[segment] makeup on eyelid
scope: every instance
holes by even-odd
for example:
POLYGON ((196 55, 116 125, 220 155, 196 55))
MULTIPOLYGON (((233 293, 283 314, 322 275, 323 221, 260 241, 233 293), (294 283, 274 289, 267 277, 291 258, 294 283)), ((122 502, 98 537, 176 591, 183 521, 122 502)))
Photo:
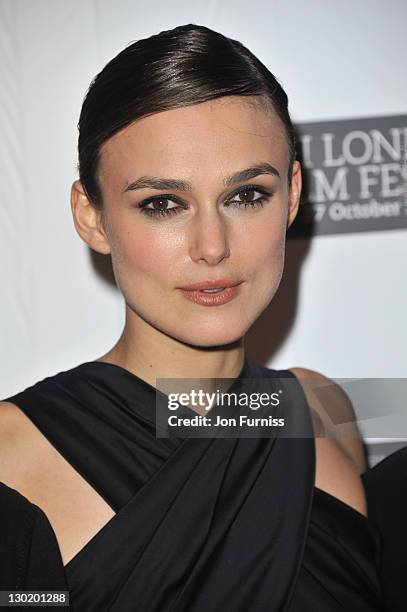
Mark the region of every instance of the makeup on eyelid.
MULTIPOLYGON (((165 216, 175 214, 186 208, 181 199, 176 196, 169 194, 161 194, 145 199, 136 206, 142 213, 152 217, 165 216), (180 203, 180 206, 171 208, 161 209, 147 208, 147 206, 156 202, 171 202, 180 203)), ((252 185, 248 185, 242 187, 230 196, 224 203, 226 207, 233 206, 237 208, 244 206, 245 209, 249 208, 254 209, 254 208, 263 207, 265 202, 274 195, 272 191, 259 186, 252 185), (263 194, 261 196, 252 200, 244 201, 246 200, 238 201, 232 199, 245 193, 257 193, 263 194)))

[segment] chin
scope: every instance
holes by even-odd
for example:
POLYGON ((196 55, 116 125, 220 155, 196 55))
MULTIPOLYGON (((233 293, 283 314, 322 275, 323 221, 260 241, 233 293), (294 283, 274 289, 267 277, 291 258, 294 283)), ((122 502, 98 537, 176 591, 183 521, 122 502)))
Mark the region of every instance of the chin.
POLYGON ((240 340, 242 336, 232 335, 234 336, 225 336, 221 338, 217 337, 213 337, 203 338, 187 337, 179 338, 180 341, 190 346, 198 348, 212 348, 225 347, 236 342, 240 340))
POLYGON ((232 325, 229 320, 228 324, 209 326, 205 328, 198 326, 191 326, 188 330, 188 326, 184 326, 182 332, 174 335, 176 339, 184 343, 195 347, 208 348, 228 345, 239 341, 245 334, 249 326, 242 322, 232 325))

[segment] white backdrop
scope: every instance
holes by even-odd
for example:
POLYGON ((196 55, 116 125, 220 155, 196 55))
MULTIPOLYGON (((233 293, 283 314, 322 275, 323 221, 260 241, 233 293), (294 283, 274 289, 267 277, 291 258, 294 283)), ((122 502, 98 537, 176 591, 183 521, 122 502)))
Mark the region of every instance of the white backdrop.
MULTIPOLYGON (((183 23, 200 23, 242 41, 271 69, 288 93, 293 121, 302 122, 406 113, 407 83, 405 76, 405 29, 407 6, 404 0, 308 0, 251 0, 171 0, 114 0, 0 0, 0 68, 0 152, 1 282, 2 290, 0 328, 1 338, 0 397, 6 397, 49 375, 98 357, 112 347, 122 329, 125 308, 117 291, 98 274, 88 251, 74 230, 69 204, 69 186, 76 177, 76 127, 83 97, 92 78, 110 58, 130 42, 183 23)), ((315 369, 331 377, 407 377, 407 272, 407 231, 389 231, 314 237, 306 249, 302 240, 290 242, 287 249, 287 274, 301 252, 307 250, 299 271, 295 308, 285 334, 265 360, 271 368, 301 366, 315 369)), ((273 316, 268 315, 268 333, 273 336, 273 316)))

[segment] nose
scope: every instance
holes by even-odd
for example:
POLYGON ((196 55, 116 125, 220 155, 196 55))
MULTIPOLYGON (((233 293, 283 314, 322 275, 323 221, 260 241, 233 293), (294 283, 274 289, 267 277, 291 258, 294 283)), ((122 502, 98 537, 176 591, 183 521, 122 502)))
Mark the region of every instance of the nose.
POLYGON ((194 219, 193 227, 191 231, 190 248, 190 255, 192 260, 196 262, 204 261, 209 265, 217 265, 224 259, 229 257, 230 253, 228 241, 228 229, 226 225, 226 220, 222 218, 215 206, 210 209, 205 211, 201 211, 194 219))

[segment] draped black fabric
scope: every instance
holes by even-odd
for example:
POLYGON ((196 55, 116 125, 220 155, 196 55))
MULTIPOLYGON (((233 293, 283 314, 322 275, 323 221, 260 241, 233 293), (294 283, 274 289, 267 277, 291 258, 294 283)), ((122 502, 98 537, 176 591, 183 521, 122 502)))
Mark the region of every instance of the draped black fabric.
MULTIPOLYGON (((254 438, 194 438, 187 436, 155 437, 155 388, 120 366, 94 361, 44 379, 24 391, 6 399, 18 405, 63 456, 111 506, 116 514, 65 567, 73 611, 205 612, 210 611, 325 612, 382 610, 377 572, 379 536, 364 516, 338 499, 314 487, 315 453, 310 414, 301 385, 288 370, 275 371, 256 364, 246 357, 243 368, 229 391, 237 389, 243 380, 263 379, 270 392, 283 388, 287 399, 283 407, 273 408, 273 417, 283 416, 289 425, 310 435, 300 438, 281 437, 277 428, 274 437, 254 438)), ((266 415, 268 407, 257 411, 256 416, 266 415)), ((216 415, 217 405, 209 413, 216 415)))
POLYGON ((407 590, 406 586, 407 570, 407 558, 406 554, 407 540, 407 530, 406 526, 407 512, 407 446, 389 455, 364 474, 363 478, 369 510, 370 519, 377 526, 383 540, 383 552, 380 570, 380 574, 383 587, 386 612, 407 612, 407 590))
POLYGON ((68 591, 61 555, 55 535, 45 514, 38 506, 29 502, 23 495, 0 482, 0 590, 55 590, 68 591))

